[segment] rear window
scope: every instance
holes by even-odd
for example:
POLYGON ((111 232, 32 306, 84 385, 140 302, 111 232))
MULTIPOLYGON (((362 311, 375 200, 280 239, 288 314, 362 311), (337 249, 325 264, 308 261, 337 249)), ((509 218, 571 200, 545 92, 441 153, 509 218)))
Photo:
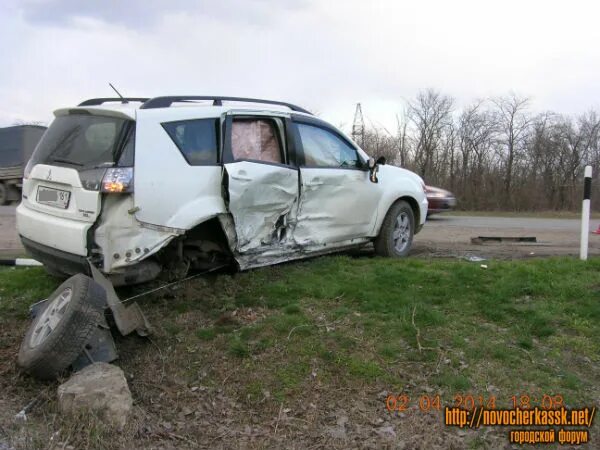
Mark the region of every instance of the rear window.
MULTIPOLYGON (((63 165, 83 169, 106 167, 110 167, 119 163, 124 148, 128 147, 127 142, 133 143, 134 122, 124 119, 83 114, 72 114, 65 116, 60 116, 56 118, 46 132, 32 156, 32 162, 53 165, 63 165)), ((130 153, 126 151, 128 159, 132 159, 130 153)))
POLYGON ((219 124, 218 119, 196 119, 184 121, 165 123, 161 124, 165 130, 176 145, 186 160, 191 165, 213 165, 218 163, 218 152, 217 131, 219 124))

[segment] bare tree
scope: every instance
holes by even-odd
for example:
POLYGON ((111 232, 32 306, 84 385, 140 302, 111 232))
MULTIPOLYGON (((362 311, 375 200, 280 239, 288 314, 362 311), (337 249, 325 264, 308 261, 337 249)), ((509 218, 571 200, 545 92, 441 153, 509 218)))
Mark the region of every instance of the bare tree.
POLYGON ((415 148, 414 161, 416 169, 421 176, 425 177, 429 175, 433 175, 433 165, 435 156, 440 147, 440 141, 445 128, 452 124, 452 114, 455 100, 451 97, 442 95, 441 93, 432 89, 429 89, 418 93, 416 99, 408 104, 408 117, 414 127, 416 132, 414 150, 415 148))
POLYGON ((504 184, 505 206, 511 206, 511 190, 513 179, 513 168, 518 154, 523 148, 527 140, 527 136, 532 120, 531 116, 527 112, 530 98, 520 97, 513 93, 507 96, 495 98, 493 101, 496 107, 497 122, 500 129, 502 146, 500 147, 505 163, 505 175, 504 184))
POLYGON ((398 150, 399 162, 401 167, 406 167, 409 161, 409 154, 410 150, 409 137, 407 133, 408 123, 407 111, 405 109, 400 117, 397 113, 396 116, 396 121, 397 125, 396 138, 398 150))
POLYGON ((397 126, 395 135, 381 125, 370 124, 365 131, 365 150, 373 156, 384 156, 392 164, 398 164, 417 172, 432 184, 451 189, 457 196, 460 207, 467 209, 502 209, 522 210, 577 209, 581 195, 581 177, 584 165, 589 164, 595 166, 593 186, 597 189, 592 196, 592 209, 600 209, 600 115, 593 110, 572 118, 551 112, 534 115, 529 112, 529 99, 511 94, 507 96, 475 101, 454 114, 454 103, 452 98, 433 90, 419 92, 414 101, 408 103, 404 113, 396 117, 397 126))
POLYGON ((490 168, 492 161, 488 158, 497 139, 498 127, 493 114, 487 107, 487 101, 479 100, 464 109, 458 120, 458 144, 461 156, 461 181, 460 185, 463 195, 469 198, 475 207, 480 207, 483 199, 485 174, 490 168))

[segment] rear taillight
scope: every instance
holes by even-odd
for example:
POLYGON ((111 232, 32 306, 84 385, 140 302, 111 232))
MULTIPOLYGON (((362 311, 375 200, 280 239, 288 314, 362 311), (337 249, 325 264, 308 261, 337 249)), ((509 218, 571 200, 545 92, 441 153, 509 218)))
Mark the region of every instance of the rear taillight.
POLYGON ((134 171, 132 167, 126 168, 108 168, 102 180, 101 187, 101 192, 108 193, 129 193, 133 192, 133 181, 134 171))

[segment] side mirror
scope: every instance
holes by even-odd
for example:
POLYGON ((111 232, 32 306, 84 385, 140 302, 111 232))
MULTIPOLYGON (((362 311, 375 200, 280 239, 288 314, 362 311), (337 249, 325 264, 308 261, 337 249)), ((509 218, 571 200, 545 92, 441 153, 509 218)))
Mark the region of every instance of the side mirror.
POLYGON ((381 156, 377 159, 376 164, 381 165, 385 165, 386 163, 386 158, 383 156, 381 156))
POLYGON ((377 163, 373 158, 369 158, 368 162, 369 172, 369 177, 370 181, 374 183, 378 183, 377 173, 379 168, 377 163))

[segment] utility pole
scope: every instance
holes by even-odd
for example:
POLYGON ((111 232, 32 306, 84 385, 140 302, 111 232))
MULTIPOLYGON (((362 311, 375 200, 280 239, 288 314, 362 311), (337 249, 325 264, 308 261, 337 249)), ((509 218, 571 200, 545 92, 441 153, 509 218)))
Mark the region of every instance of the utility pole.
POLYGON ((592 166, 586 166, 584 170, 584 184, 582 208, 581 225, 580 254, 580 260, 587 260, 588 254, 589 225, 591 188, 592 174, 592 166))
POLYGON ((364 147, 365 129, 365 125, 361 105, 361 103, 357 103, 352 128, 352 132, 351 137, 360 147, 364 147))

